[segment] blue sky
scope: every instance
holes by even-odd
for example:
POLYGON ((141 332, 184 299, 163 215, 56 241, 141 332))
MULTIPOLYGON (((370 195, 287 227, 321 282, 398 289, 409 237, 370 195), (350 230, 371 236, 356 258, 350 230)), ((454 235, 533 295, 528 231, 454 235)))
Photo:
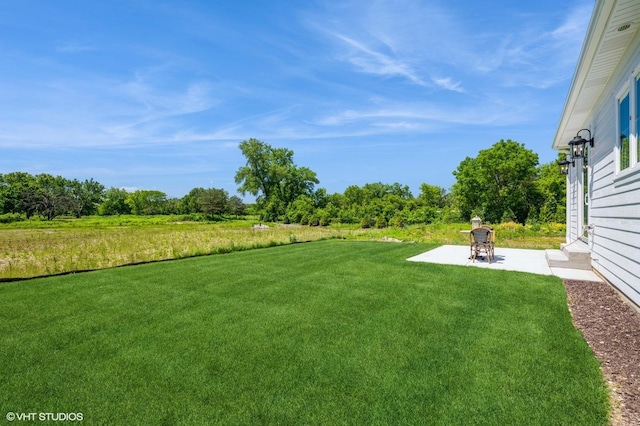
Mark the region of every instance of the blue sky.
POLYGON ((466 0, 163 1, 9 0, 0 2, 0 174, 15 171, 52 174, 81 179, 94 178, 106 186, 159 190, 179 198, 195 187, 217 187, 236 195, 235 172, 246 162, 237 145, 250 137, 293 150, 295 164, 311 168, 329 193, 342 192, 348 186, 375 182, 408 184, 415 196, 423 182, 448 188, 456 181, 452 173, 466 156, 472 157, 501 139, 514 139, 538 154, 542 164, 557 158, 550 148, 594 4, 593 0, 562 1, 466 0))

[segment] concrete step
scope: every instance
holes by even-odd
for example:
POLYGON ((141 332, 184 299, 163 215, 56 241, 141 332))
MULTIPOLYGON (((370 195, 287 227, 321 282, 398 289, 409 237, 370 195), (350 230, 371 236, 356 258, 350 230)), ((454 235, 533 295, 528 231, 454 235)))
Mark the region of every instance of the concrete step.
POLYGON ((546 249, 545 252, 545 256, 549 267, 568 267, 566 265, 569 261, 568 255, 567 257, 564 252, 560 250, 552 249, 546 249))
POLYGON ((546 250, 545 253, 546 259, 549 267, 564 268, 574 269, 591 270, 591 262, 590 253, 586 244, 563 244, 560 250, 546 250))

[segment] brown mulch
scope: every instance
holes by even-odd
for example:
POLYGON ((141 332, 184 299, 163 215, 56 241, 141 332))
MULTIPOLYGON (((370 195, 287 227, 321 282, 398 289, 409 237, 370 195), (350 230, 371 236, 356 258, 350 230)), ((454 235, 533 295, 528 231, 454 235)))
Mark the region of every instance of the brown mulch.
POLYGON ((608 284, 594 282, 565 280, 564 284, 568 297, 568 305, 576 328, 581 331, 600 363, 603 375, 609 385, 612 402, 612 413, 611 424, 615 426, 628 425, 640 425, 640 314, 635 310, 608 284))

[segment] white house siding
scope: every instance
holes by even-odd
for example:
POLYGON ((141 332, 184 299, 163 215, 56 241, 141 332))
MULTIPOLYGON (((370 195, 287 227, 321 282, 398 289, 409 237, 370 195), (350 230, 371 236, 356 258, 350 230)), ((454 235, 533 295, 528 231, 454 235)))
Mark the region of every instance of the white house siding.
MULTIPOLYGON (((589 224, 594 226, 588 241, 592 254, 592 266, 611 283, 637 304, 640 305, 640 162, 631 170, 627 170, 622 178, 616 174, 617 110, 617 96, 628 82, 633 72, 640 64, 640 36, 616 71, 602 97, 597 104, 594 116, 584 125, 592 130, 595 141, 595 145, 590 154, 589 224)), ((572 196, 570 200, 571 212, 569 216, 573 224, 579 210, 579 197, 572 196)), ((572 242, 579 237, 579 227, 573 226, 569 237, 572 242)), ((581 185, 572 181, 570 187, 576 185, 576 195, 581 185)), ((575 168, 572 175, 576 175, 575 168)))
POLYGON ((578 207, 579 199, 578 194, 581 187, 579 185, 577 173, 574 172, 578 169, 573 168, 569 176, 569 184, 567 190, 567 197, 570 208, 566 211, 568 212, 567 221, 567 234, 569 242, 575 241, 579 238, 578 231, 579 224, 578 211, 578 207))

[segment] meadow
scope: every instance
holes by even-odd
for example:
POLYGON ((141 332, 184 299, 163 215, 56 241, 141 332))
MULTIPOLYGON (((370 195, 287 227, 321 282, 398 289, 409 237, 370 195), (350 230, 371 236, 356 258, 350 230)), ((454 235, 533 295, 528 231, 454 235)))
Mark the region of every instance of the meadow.
MULTIPOLYGON (((355 225, 332 225, 328 227, 316 227, 268 223, 266 229, 255 229, 256 219, 229 219, 208 223, 186 221, 180 216, 125 216, 95 217, 78 219, 61 219, 50 221, 31 221, 0 225, 0 280, 5 280, 52 275, 77 271, 95 270, 125 265, 222 253, 327 239, 355 239, 374 240, 389 238, 405 241, 444 244, 468 244, 468 235, 461 232, 470 228, 467 223, 419 225, 402 228, 362 229, 355 225)), ((564 239, 565 226, 555 224, 528 226, 512 223, 496 225, 499 247, 557 248, 564 239)))
POLYGON ((81 413, 86 424, 361 424, 606 425, 608 418, 608 395, 596 358, 572 323, 560 278, 506 271, 406 262, 406 258, 435 247, 435 243, 394 244, 369 241, 328 240, 230 253, 0 284, 0 407, 6 412, 81 413))

